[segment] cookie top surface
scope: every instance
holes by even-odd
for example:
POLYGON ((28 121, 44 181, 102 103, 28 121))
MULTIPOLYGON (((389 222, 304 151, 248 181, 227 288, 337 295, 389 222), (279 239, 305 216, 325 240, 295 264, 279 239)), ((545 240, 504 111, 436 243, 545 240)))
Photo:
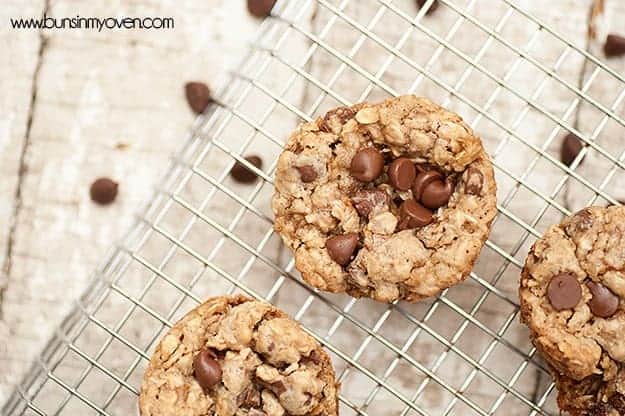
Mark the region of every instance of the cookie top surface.
POLYGON ((364 103, 330 110, 325 116, 299 126, 289 139, 278 161, 272 205, 275 216, 275 228, 294 253, 297 268, 307 282, 320 289, 335 292, 346 292, 355 297, 365 296, 388 302, 400 299, 414 301, 437 294, 467 277, 489 233, 490 225, 496 213, 496 191, 492 167, 479 139, 459 116, 425 99, 409 95, 393 98, 377 104, 364 103))
POLYGON ((210 299, 187 314, 162 338, 153 355, 144 376, 139 402, 141 416, 208 415, 235 416, 338 415, 337 386, 329 357, 318 342, 304 331, 297 323, 273 306, 241 296, 223 296, 210 299))
POLYGON ((622 384, 604 380, 602 375, 591 376, 579 381, 554 372, 555 381, 558 392, 557 401, 561 410, 566 412, 571 416, 621 416, 625 415, 625 396, 623 392, 622 384))
POLYGON ((556 372, 576 380, 599 375, 602 382, 617 383, 621 392, 625 392, 625 310, 623 300, 625 296, 625 207, 589 207, 564 220, 561 224, 552 227, 533 246, 527 258, 520 283, 521 318, 530 328, 533 342, 556 372))

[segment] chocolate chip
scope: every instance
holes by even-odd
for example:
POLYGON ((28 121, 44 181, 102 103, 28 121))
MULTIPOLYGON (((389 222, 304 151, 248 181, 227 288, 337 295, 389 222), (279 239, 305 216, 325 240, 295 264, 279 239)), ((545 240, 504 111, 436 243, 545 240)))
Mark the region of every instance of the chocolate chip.
POLYGON ((575 135, 573 133, 569 133, 564 137, 561 145, 561 149, 560 154, 562 163, 567 164, 565 165, 570 166, 573 162, 582 149, 583 147, 582 141, 575 135))
POLYGON ((111 203, 115 200, 118 193, 118 183, 106 177, 102 177, 95 180, 90 187, 90 196, 93 201, 101 205, 107 205, 111 203))
POLYGON ((550 282, 547 289, 547 296, 553 308, 558 311, 575 307, 581 298, 581 286, 575 275, 569 272, 563 272, 553 277, 550 282))
POLYGON ((330 133, 331 132, 338 133, 342 130, 342 125, 355 116, 355 112, 352 108, 348 107, 338 107, 327 112, 321 122, 319 127, 322 131, 330 133))
POLYGON ((484 179, 483 175, 480 171, 472 167, 468 169, 467 175, 467 179, 465 185, 465 193, 472 195, 480 195, 482 190, 483 184, 483 179, 484 179))
MULTIPOLYGON (((426 11, 426 15, 428 15, 435 11, 438 7, 439 5, 437 0, 435 0, 431 5, 429 9, 426 11)), ((427 0, 416 0, 417 2, 418 7, 421 8, 425 5, 426 1, 427 0)))
POLYGON ((588 304, 591 310, 594 315, 603 318, 607 318, 613 315, 617 311, 619 304, 619 297, 613 293, 610 289, 603 285, 591 281, 586 284, 592 295, 592 297, 588 304))
POLYGON ((401 157, 402 158, 395 159, 389 166, 388 170, 389 182, 394 188, 401 191, 405 191, 409 190, 416 178, 416 169, 414 164, 410 159, 401 157))
POLYGON ((326 242, 326 248, 330 257, 337 263, 343 267, 349 263, 358 243, 358 233, 348 233, 346 234, 339 235, 329 238, 326 242))
POLYGON ((414 200, 410 199, 403 202, 400 207, 399 216, 398 228, 402 230, 410 228, 422 227, 432 222, 433 218, 433 213, 414 200))
POLYGON ((220 364, 217 362, 215 353, 209 349, 202 349, 195 357, 193 361, 194 376, 202 388, 206 391, 221 381, 222 371, 220 364))
MULTIPOLYGON (((241 392, 237 397, 237 402, 241 403, 241 407, 247 408, 251 409, 247 414, 247 416, 253 415, 252 408, 261 406, 261 399, 260 392, 256 389, 251 386, 241 392)), ((261 412, 258 414, 266 416, 265 412, 261 412)))
POLYGON ((295 168, 299 171, 301 182, 308 183, 313 182, 318 177, 317 173, 313 167, 312 165, 305 165, 303 166, 297 167, 295 168))
POLYGON ((350 169, 351 175, 358 180, 364 182, 370 182, 375 180, 382 174, 384 166, 384 159, 381 153, 376 148, 371 147, 360 150, 356 153, 351 162, 350 169))
POLYGON ((424 188, 420 201, 426 207, 433 210, 437 209, 447 204, 454 191, 454 187, 452 183, 449 179, 442 181, 433 181, 424 188))
POLYGON ((206 84, 199 82, 189 82, 185 84, 185 93, 187 101, 192 110, 197 114, 201 114, 212 100, 210 90, 206 84))
MULTIPOLYGON (((253 183, 258 176, 246 166, 240 162, 236 162, 232 169, 231 168, 230 174, 235 181, 242 183, 253 183)), ((253 155, 245 157, 245 160, 260 170, 262 167, 262 160, 259 156, 253 155)))
POLYGON ((606 56, 611 57, 620 56, 625 54, 625 37, 619 35, 613 34, 609 34, 604 45, 604 52, 606 56))
POLYGON ((272 392, 278 396, 282 395, 284 393, 288 390, 283 381, 278 381, 270 383, 270 385, 272 392))
POLYGON ((247 3, 248 10, 253 16, 261 18, 266 17, 270 15, 270 12, 274 5, 277 0, 248 0, 247 3))
POLYGON ((357 192, 351 199, 354 206, 359 215, 366 218, 376 206, 378 206, 389 203, 389 195, 384 191, 380 189, 365 189, 357 192))
POLYGON ((417 176, 412 186, 413 199, 417 200, 421 199, 424 188, 434 181, 442 181, 443 175, 435 170, 430 170, 420 172, 417 176))
POLYGON ((594 221, 594 217, 592 213, 588 208, 584 208, 573 215, 568 219, 564 223, 564 231, 569 237, 573 237, 575 234, 589 230, 593 225, 594 221))

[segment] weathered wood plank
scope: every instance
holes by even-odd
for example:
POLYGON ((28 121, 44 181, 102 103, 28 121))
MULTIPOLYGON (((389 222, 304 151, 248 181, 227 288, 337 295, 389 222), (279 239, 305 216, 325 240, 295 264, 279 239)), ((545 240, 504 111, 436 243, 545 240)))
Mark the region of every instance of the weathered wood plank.
MULTIPOLYGON (((148 1, 119 4, 103 0, 78 3, 70 0, 50 0, 48 16, 60 17, 157 16, 175 18, 175 30, 46 30, 42 35, 47 43, 38 57, 39 33, 35 30, 2 30, 0 42, 4 45, 0 54, 0 84, 3 92, 0 105, 0 167, 3 177, 0 186, 0 260, 6 251, 11 222, 15 220, 10 273, 5 277, 0 336, 9 342, 0 342, 0 402, 4 401, 11 385, 19 379, 90 277, 94 268, 113 241, 127 228, 139 203, 149 195, 170 154, 184 142, 193 117, 184 100, 183 83, 191 79, 213 82, 240 58, 246 41, 259 23, 247 15, 245 8, 224 0, 172 2, 148 1), (94 205, 88 198, 88 185, 98 176, 110 176, 120 182, 120 194, 115 204, 104 208, 94 205), (27 120, 32 110, 32 124, 24 159, 26 167, 21 180, 21 201, 14 219, 13 214, 21 150, 24 145, 27 120), (37 96, 31 108, 33 73, 39 59, 40 71, 36 80, 37 96)), ((11 17, 39 17, 44 9, 44 0, 33 0, 26 4, 22 1, 11 1, 0 10, 0 20, 5 22, 11 17)))

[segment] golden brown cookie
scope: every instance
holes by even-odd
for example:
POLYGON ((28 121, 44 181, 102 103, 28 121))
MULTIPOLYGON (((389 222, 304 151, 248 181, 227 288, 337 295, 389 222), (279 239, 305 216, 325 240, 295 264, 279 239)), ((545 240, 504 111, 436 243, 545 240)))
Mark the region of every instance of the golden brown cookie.
POLYGON ((139 402, 140 414, 144 416, 210 415, 229 416, 338 415, 338 389, 330 359, 319 343, 283 312, 269 304, 241 296, 222 296, 209 299, 186 315, 162 338, 153 355, 144 376, 139 402))
POLYGON ((625 207, 589 207, 567 218, 560 224, 552 227, 533 246, 527 258, 520 283, 521 320, 529 326, 533 343, 551 366, 558 386, 560 407, 574 415, 618 415, 624 410, 625 376, 625 260, 625 207))
POLYGON ((290 137, 278 162, 272 206, 275 214, 275 229, 294 253, 296 266, 306 281, 319 289, 389 302, 400 299, 414 301, 435 295, 467 277, 489 233, 491 223, 496 213, 496 190, 492 166, 480 140, 458 115, 448 111, 424 98, 408 95, 373 104, 364 103, 334 109, 315 121, 302 124, 290 137))

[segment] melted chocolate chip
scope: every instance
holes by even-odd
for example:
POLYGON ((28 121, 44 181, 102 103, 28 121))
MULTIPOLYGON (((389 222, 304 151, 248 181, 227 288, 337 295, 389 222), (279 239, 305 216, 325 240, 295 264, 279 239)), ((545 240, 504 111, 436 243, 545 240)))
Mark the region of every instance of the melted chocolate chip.
POLYGON ((590 281, 586 284, 592 295, 592 297, 588 304, 591 310, 594 315, 603 318, 608 318, 614 314, 618 310, 619 302, 619 297, 604 285, 590 281))
POLYGON ((202 388, 206 391, 221 381, 222 371, 220 364, 217 362, 215 353, 210 349, 202 349, 199 354, 194 357, 193 364, 194 376, 202 388))
POLYGON ((318 175, 313 166, 311 165, 305 165, 303 166, 297 167, 295 168, 299 171, 300 177, 300 178, 304 183, 308 183, 312 182, 317 179, 318 175))
POLYGON ((188 103, 192 110, 197 114, 201 114, 206 108, 212 100, 211 94, 210 90, 207 85, 201 82, 189 82, 185 84, 185 95, 188 103))
POLYGON ((351 199, 354 206, 359 215, 366 218, 373 210, 377 206, 389 203, 389 197, 387 193, 380 189, 365 189, 357 192, 351 199))
POLYGON ((443 181, 437 180, 430 183, 424 188, 420 200, 424 206, 433 210, 443 206, 447 204, 454 190, 453 184, 448 180, 443 181))
POLYGON ((330 257, 337 263, 342 266, 347 265, 350 261, 354 252, 355 252, 358 242, 358 233, 347 233, 341 235, 333 236, 326 241, 326 248, 330 257))
POLYGON ((403 202, 399 211, 399 217, 398 228, 401 230, 412 228, 422 227, 432 222, 433 218, 433 213, 414 200, 410 199, 403 202))
POLYGON ((382 174, 384 166, 384 159, 381 153, 377 149, 370 147, 358 151, 353 158, 350 165, 350 172, 353 177, 362 182, 370 182, 375 180, 382 174))
POLYGON ((553 277, 550 282, 547 289, 547 296, 553 308, 559 311, 574 308, 578 303, 581 298, 581 286, 575 275, 569 272, 563 272, 553 277))
POLYGON ((472 195, 480 195, 482 190, 484 177, 482 173, 478 170, 474 168, 469 168, 467 175, 467 179, 465 185, 465 193, 472 195))
POLYGON ((347 121, 355 116, 355 112, 349 107, 339 107, 334 109, 327 112, 319 126, 320 130, 329 133, 333 132, 335 133, 339 133, 342 127, 347 121))
POLYGON ((111 203, 115 200, 118 193, 118 183, 108 178, 97 178, 92 184, 90 188, 90 196, 93 201, 101 205, 107 205, 111 203))
POLYGON ((401 157, 401 158, 396 159, 389 165, 388 174, 390 184, 396 189, 402 191, 406 191, 410 189, 416 177, 416 169, 414 164, 410 159, 401 157))
POLYGON ((427 170, 421 172, 417 175, 412 187, 413 198, 416 200, 420 200, 421 199, 424 188, 434 181, 442 181, 444 175, 434 170, 427 170))

